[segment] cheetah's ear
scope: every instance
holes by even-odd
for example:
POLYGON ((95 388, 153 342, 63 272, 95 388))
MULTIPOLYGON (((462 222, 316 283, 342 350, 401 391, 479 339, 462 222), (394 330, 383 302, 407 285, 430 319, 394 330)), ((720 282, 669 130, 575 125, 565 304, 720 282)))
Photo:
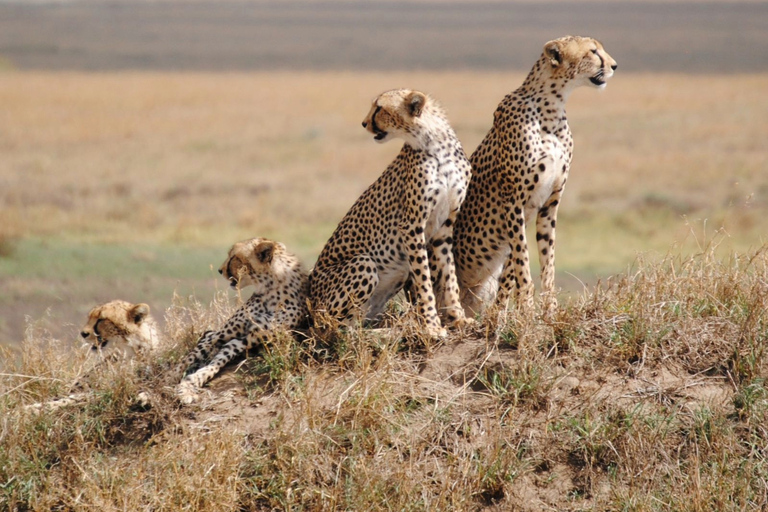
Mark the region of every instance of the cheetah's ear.
POLYGON ((562 64, 563 57, 561 52, 560 41, 554 40, 547 43, 544 48, 544 52, 550 63, 553 67, 557 67, 562 64))
POLYGON ((148 304, 141 303, 134 306, 129 310, 128 315, 129 319, 138 325, 146 318, 150 310, 148 304))
POLYGON ((422 93, 417 91, 413 91, 407 96, 406 101, 407 108, 409 113, 412 117, 416 117, 420 116, 426 103, 427 99, 426 95, 422 93))
POLYGON ((274 252, 275 243, 271 241, 263 241, 254 248, 254 253, 259 262, 265 264, 269 264, 272 260, 274 252))

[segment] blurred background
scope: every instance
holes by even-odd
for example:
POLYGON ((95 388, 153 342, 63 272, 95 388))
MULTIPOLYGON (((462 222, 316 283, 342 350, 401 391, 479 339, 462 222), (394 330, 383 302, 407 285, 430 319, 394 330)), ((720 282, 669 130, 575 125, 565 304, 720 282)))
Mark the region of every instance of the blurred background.
POLYGON ((469 154, 489 129, 496 104, 519 85, 547 41, 570 33, 598 38, 620 66, 605 91, 579 89, 569 99, 569 119, 575 140, 575 155, 558 222, 557 281, 565 301, 602 278, 630 270, 635 259, 692 254, 715 242, 722 256, 760 248, 768 231, 768 4, 762 2, 528 1, 497 2, 441 1, 374 2, 354 1, 2 1, 0 9, 0 344, 18 344, 30 327, 73 342, 89 308, 114 298, 149 303, 159 319, 175 295, 206 302, 227 284, 215 272, 233 242, 259 235, 281 240, 310 267, 341 216, 400 150, 398 141, 378 146, 360 126, 373 97, 388 88, 409 87, 429 92, 444 105, 469 154))

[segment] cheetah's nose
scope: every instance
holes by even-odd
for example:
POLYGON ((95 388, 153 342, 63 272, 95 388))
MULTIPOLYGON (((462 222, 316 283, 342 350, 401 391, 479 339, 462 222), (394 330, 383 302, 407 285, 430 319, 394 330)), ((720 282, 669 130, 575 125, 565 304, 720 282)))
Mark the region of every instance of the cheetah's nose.
POLYGON ((89 332, 85 331, 82 331, 80 334, 82 338, 87 338, 89 336, 89 332))
POLYGON ((223 275, 223 271, 224 270, 220 269, 218 271, 220 275, 223 275))
POLYGON ((611 69, 615 71, 617 69, 617 65, 615 62, 611 67, 611 69))
POLYGON ((362 126, 363 128, 367 128, 367 124, 368 124, 365 120, 363 123, 362 121, 362 126))

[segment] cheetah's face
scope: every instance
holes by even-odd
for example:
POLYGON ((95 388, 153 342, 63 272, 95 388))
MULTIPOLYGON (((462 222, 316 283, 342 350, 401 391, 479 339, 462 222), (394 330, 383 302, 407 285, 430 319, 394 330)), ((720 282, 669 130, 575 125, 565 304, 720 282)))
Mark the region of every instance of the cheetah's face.
POLYGON ((617 63, 605 50, 600 42, 592 38, 573 36, 567 36, 548 42, 544 48, 544 54, 549 61, 554 78, 562 78, 570 82, 570 86, 590 85, 600 88, 604 88, 608 79, 612 77, 617 67, 617 63))
POLYGON ((233 288, 242 288, 253 285, 259 291, 267 287, 277 279, 277 271, 279 256, 286 252, 283 244, 262 238, 256 238, 234 244, 230 250, 227 258, 218 270, 230 283, 233 288))
POLYGON ((87 321, 80 334, 84 341, 91 345, 91 350, 100 352, 105 356, 107 352, 120 351, 124 353, 133 351, 133 348, 139 348, 145 342, 149 345, 151 340, 144 340, 144 335, 142 327, 149 314, 149 306, 145 304, 132 304, 118 299, 93 308, 89 313, 87 321))
POLYGON ((374 100, 370 110, 362 123, 363 127, 372 134, 377 142, 382 143, 395 138, 399 138, 408 141, 414 137, 416 129, 416 121, 421 115, 428 100, 427 96, 420 92, 407 89, 398 89, 384 92, 374 100))

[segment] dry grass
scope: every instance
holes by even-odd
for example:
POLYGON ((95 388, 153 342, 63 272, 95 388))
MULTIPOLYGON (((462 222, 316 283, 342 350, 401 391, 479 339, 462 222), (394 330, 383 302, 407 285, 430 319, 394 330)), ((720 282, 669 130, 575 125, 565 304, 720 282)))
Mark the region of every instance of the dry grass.
MULTIPOLYGON (((490 323, 436 346, 369 330, 324 334, 298 344, 286 335, 215 381, 202 406, 181 410, 164 384, 165 374, 199 336, 226 316, 233 306, 219 293, 210 306, 182 297, 166 310, 165 328, 172 343, 157 361, 102 372, 93 384, 94 396, 85 406, 38 413, 22 412, 22 405, 62 395, 88 363, 69 341, 78 326, 31 322, 19 358, 6 353, 0 383, 0 510, 582 510, 761 510, 768 506, 766 361, 768 261, 760 248, 768 228, 767 134, 766 76, 618 75, 603 94, 579 90, 571 100, 570 116, 577 150, 559 224, 558 269, 582 276, 627 271, 564 299, 554 319, 512 315, 507 326, 490 323), (133 396, 147 389, 153 396, 152 408, 135 406, 133 396), (720 227, 719 245, 707 242, 720 227)), ((426 90, 442 101, 469 152, 486 132, 496 103, 523 78, 502 73, 274 74, 46 74, 4 72, 0 81, 0 127, 4 157, 0 165, 0 331, 9 317, 72 301, 87 309, 99 292, 143 302, 160 281, 147 270, 156 259, 167 260, 163 277, 189 260, 165 247, 222 248, 255 234, 282 239, 310 264, 343 212, 394 156, 396 145, 376 146, 358 125, 372 96, 389 87, 410 86, 426 90), (77 267, 92 250, 104 261, 77 267)), ((208 269, 201 264, 198 296, 209 293, 208 269)), ((76 323, 85 312, 73 308, 64 317, 76 323)))
POLYGON ((165 373, 203 331, 225 318, 232 306, 220 295, 211 306, 180 302, 166 312, 168 336, 174 341, 157 362, 105 371, 94 384, 94 397, 84 406, 49 412, 21 412, 21 405, 58 395, 74 378, 83 359, 66 362, 58 341, 30 330, 20 366, 0 379, 0 508, 11 510, 584 510, 764 510, 768 503, 768 391, 765 384, 768 373, 768 248, 720 260, 714 243, 693 256, 671 255, 658 262, 637 261, 631 272, 610 279, 560 307, 553 318, 514 314, 507 325, 491 328, 490 322, 439 345, 408 344, 386 332, 354 330, 298 343, 286 335, 212 383, 212 392, 199 406, 181 409, 161 384, 165 373), (131 400, 139 390, 151 390, 152 407, 138 408, 131 400))

